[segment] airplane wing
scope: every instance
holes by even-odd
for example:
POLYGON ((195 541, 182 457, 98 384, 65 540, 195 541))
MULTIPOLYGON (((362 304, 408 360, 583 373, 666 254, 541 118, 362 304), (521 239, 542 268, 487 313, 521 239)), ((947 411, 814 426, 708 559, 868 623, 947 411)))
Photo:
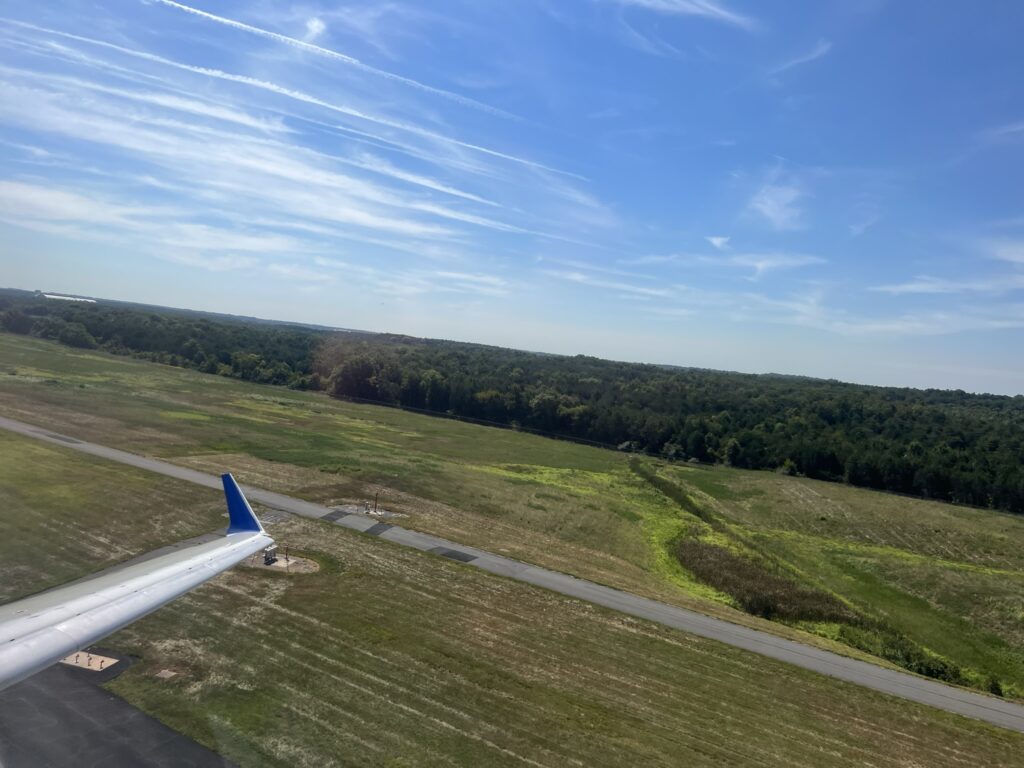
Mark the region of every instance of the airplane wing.
POLYGON ((273 543, 273 539, 266 533, 232 476, 225 473, 222 477, 229 515, 229 525, 223 537, 110 571, 84 581, 56 588, 0 607, 0 691, 148 614, 273 543))

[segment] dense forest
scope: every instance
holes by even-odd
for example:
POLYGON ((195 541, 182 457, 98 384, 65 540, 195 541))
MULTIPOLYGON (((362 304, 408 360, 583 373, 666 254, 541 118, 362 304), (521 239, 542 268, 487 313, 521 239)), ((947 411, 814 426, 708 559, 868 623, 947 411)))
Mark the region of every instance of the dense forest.
POLYGON ((739 467, 772 470, 960 503, 1024 513, 1024 398, 969 394, 959 391, 872 387, 799 377, 743 374, 606 361, 590 357, 546 355, 471 344, 357 332, 335 332, 302 326, 105 302, 93 304, 45 299, 26 292, 0 293, 0 322, 5 331, 51 338, 74 347, 96 348, 253 381, 324 390, 334 397, 355 398, 599 443, 676 460, 724 463, 739 467))
POLYGON ((321 386, 312 373, 316 351, 325 338, 323 332, 303 326, 258 321, 251 319, 111 302, 93 303, 48 299, 23 291, 0 291, 0 327, 9 332, 36 336, 84 349, 101 348, 105 351, 257 382, 317 389, 321 386))

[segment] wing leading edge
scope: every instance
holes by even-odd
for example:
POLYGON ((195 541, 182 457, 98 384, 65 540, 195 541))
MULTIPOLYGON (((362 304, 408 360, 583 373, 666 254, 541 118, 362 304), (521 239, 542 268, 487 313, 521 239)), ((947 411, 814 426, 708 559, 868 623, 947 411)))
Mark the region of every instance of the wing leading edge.
POLYGON ((110 571, 84 581, 56 588, 0 607, 0 691, 148 614, 273 543, 273 539, 266 533, 232 476, 224 473, 222 480, 229 513, 229 526, 223 537, 110 571))

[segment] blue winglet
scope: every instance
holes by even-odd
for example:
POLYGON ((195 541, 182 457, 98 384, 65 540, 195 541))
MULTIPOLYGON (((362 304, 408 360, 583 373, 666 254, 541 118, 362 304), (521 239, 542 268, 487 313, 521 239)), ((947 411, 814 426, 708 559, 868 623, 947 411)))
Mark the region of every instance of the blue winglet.
POLYGON ((250 532, 264 532, 263 528, 232 475, 228 473, 221 476, 225 493, 229 515, 229 526, 226 532, 228 534, 250 532))

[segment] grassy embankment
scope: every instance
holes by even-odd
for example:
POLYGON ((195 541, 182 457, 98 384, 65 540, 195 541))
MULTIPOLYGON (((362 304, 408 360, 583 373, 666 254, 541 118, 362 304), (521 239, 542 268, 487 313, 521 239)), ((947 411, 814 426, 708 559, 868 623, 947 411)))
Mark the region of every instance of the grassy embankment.
POLYGON ((793 623, 824 635, 830 635, 913 668, 918 664, 932 665, 931 675, 1017 697, 1024 697, 1024 520, 1013 515, 905 499, 897 496, 769 474, 728 471, 709 472, 678 466, 657 467, 658 478, 686 491, 706 520, 692 519, 685 540, 692 558, 713 549, 760 564, 767 573, 816 590, 819 596, 843 600, 837 611, 826 602, 813 604, 802 621, 798 615, 793 623))
POLYGON ((665 466, 639 458, 639 473, 624 454, 376 407, 333 401, 319 395, 259 386, 97 353, 87 353, 28 338, 0 335, 0 409, 12 416, 81 437, 216 472, 230 470, 246 482, 326 503, 363 500, 381 490, 383 506, 407 515, 400 523, 642 594, 858 655, 855 645, 878 654, 898 636, 928 660, 957 667, 964 682, 985 688, 994 677, 1009 696, 1024 692, 1024 519, 764 473, 665 466), (854 623, 790 618, 786 625, 744 614, 744 594, 715 577, 715 571, 743 572, 731 555, 777 575, 773 590, 796 584, 795 595, 855 614, 854 623), (698 543, 706 568, 700 580, 678 561, 687 543, 698 543))
MULTIPOLYGON (((319 573, 298 577, 236 568, 107 641, 143 657, 110 688, 175 728, 246 766, 409 765, 659 765, 928 766, 1013 765, 1024 749, 1024 737, 822 677, 731 648, 636 620, 320 522, 296 519, 274 525, 270 531, 321 562, 319 573), (163 668, 178 673, 168 681, 154 677, 163 668)), ((4 583, 7 598, 50 585, 59 576, 72 579, 117 558, 222 524, 218 493, 0 432, 0 539, 7 568, 20 575, 17 588, 4 583)))

